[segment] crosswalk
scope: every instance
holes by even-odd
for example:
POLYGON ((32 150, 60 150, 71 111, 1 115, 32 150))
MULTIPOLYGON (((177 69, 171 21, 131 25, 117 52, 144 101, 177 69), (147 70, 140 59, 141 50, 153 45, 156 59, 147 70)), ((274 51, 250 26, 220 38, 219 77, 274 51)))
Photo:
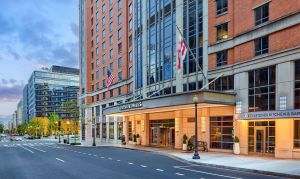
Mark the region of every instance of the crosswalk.
POLYGON ((47 142, 42 142, 38 143, 8 143, 0 144, 0 147, 6 147, 13 148, 21 146, 44 146, 48 145, 47 146, 51 145, 55 145, 55 143, 47 142))

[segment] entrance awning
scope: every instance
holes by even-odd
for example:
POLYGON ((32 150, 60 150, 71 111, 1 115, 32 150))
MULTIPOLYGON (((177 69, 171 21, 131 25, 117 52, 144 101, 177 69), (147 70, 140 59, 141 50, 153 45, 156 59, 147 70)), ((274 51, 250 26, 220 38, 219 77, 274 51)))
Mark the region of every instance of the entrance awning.
POLYGON ((137 113, 154 112, 158 110, 161 111, 170 111, 178 109, 178 105, 181 109, 194 107, 193 100, 194 95, 197 95, 199 99, 199 107, 229 106, 235 105, 235 93, 230 93, 214 91, 205 90, 200 92, 190 92, 178 93, 170 95, 154 97, 152 98, 134 101, 110 107, 103 109, 103 115, 129 115, 132 113, 137 113))

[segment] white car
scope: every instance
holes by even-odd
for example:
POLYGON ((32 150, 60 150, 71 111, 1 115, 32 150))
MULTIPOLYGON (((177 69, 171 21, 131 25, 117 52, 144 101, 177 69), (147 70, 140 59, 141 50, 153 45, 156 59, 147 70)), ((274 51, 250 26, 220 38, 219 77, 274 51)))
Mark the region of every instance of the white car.
POLYGON ((18 141, 22 141, 24 139, 20 136, 17 136, 13 138, 15 139, 13 140, 18 141))

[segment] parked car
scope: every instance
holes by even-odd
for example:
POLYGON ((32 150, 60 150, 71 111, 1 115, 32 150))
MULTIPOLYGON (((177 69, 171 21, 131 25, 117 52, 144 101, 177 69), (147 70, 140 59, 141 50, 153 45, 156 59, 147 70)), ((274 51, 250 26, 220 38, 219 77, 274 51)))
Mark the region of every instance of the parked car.
POLYGON ((2 138, 6 138, 8 136, 5 134, 1 134, 0 137, 2 138))
POLYGON ((14 139, 16 141, 22 141, 23 140, 22 136, 15 136, 14 139))

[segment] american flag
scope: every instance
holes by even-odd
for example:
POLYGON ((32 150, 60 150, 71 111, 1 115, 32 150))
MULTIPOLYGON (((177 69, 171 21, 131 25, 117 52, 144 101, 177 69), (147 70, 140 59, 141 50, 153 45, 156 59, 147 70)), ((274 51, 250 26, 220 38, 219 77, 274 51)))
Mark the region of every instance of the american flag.
POLYGON ((178 73, 180 72, 181 68, 181 64, 182 62, 185 58, 187 51, 187 49, 183 39, 181 35, 179 35, 178 48, 178 52, 177 63, 177 67, 178 73))
POLYGON ((108 91, 109 89, 109 88, 113 82, 114 78, 115 78, 111 72, 109 71, 111 70, 107 70, 107 74, 106 87, 108 87, 108 91))

